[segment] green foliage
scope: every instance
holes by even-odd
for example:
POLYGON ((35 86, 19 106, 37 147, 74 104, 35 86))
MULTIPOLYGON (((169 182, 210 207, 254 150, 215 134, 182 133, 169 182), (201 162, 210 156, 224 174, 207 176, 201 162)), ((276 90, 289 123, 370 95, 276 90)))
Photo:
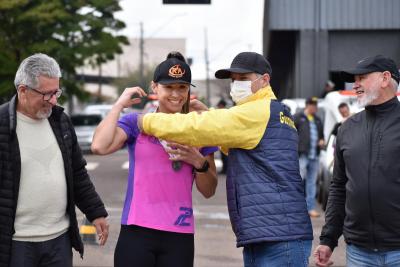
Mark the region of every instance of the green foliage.
POLYGON ((55 58, 59 63, 63 73, 62 86, 66 96, 75 95, 81 99, 88 97, 81 89, 81 85, 76 76, 76 68, 88 62, 94 66, 112 59, 116 53, 122 53, 121 44, 128 44, 127 38, 116 33, 125 27, 124 23, 114 18, 114 13, 120 10, 119 0, 0 0, 0 103, 15 93, 13 82, 16 71, 21 61, 28 56, 39 52, 47 54, 55 58))

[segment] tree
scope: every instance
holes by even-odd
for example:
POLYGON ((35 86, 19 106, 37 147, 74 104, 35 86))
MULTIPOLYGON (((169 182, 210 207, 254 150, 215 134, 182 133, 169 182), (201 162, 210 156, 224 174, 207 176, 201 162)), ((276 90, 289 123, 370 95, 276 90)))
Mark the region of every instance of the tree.
POLYGON ((87 95, 81 89, 81 83, 76 77, 76 68, 86 64, 98 65, 114 58, 115 53, 122 53, 121 44, 128 44, 128 39, 117 32, 125 27, 124 23, 114 18, 114 13, 120 10, 119 0, 0 0, 0 102, 7 100, 15 93, 13 82, 16 71, 21 61, 31 54, 41 52, 54 57, 58 62, 62 70, 62 87, 64 91, 63 95, 69 97, 75 95, 80 99, 84 99, 87 95))
MULTIPOLYGON (((153 80, 153 74, 155 67, 145 67, 143 71, 143 81, 142 79, 139 70, 136 70, 130 73, 125 77, 118 78, 113 81, 113 85, 116 86, 118 91, 119 95, 122 94, 123 90, 128 87, 140 86, 147 94, 152 93, 151 89, 150 88, 151 81, 153 80)), ((144 99, 142 102, 134 106, 136 108, 143 108, 146 103, 147 103, 148 99, 144 99)))

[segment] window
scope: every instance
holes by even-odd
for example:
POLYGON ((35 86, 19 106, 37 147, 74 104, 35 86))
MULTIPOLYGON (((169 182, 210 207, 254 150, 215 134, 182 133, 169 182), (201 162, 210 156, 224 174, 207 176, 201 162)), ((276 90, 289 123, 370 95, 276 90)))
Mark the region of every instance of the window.
POLYGON ((101 115, 95 114, 79 114, 75 115, 72 115, 71 118, 72 124, 75 126, 96 126, 100 123, 102 118, 101 115))

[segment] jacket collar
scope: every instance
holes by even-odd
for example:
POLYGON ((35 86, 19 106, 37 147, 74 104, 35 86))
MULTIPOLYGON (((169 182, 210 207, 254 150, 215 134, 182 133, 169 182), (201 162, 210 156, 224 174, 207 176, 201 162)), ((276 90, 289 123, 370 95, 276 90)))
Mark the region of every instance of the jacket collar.
POLYGON ((275 95, 272 90, 271 86, 267 86, 265 87, 260 89, 255 93, 246 98, 238 103, 236 104, 239 105, 264 98, 273 99, 277 99, 275 95))
POLYGON ((17 95, 14 95, 10 101, 9 104, 9 125, 10 123, 9 127, 10 133, 15 132, 16 128, 16 109, 18 101, 18 99, 17 95))
MULTIPOLYGON (((9 124, 10 133, 15 132, 16 128, 16 110, 18 102, 18 96, 16 93, 11 99, 9 103, 9 120, 10 126, 9 124)), ((63 112, 64 110, 65 109, 59 106, 54 106, 52 109, 52 113, 49 119, 51 118, 54 119, 58 120, 63 112)))
POLYGON ((391 99, 383 103, 378 105, 374 105, 366 106, 365 108, 368 113, 374 113, 378 115, 380 114, 384 114, 391 111, 396 107, 399 105, 399 101, 396 96, 391 99))

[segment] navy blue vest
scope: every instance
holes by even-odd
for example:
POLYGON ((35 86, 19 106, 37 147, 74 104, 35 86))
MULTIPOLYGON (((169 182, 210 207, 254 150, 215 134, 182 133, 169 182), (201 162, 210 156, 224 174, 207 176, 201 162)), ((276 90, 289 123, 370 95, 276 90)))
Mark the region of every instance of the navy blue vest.
POLYGON ((259 144, 253 150, 237 149, 230 149, 228 160, 227 191, 228 208, 232 226, 237 238, 237 246, 260 242, 277 241, 285 241, 299 239, 313 239, 311 222, 307 211, 302 180, 299 172, 298 151, 298 135, 294 125, 292 117, 287 107, 275 100, 271 100, 271 104, 265 112, 270 108, 270 118, 265 132, 259 144))

